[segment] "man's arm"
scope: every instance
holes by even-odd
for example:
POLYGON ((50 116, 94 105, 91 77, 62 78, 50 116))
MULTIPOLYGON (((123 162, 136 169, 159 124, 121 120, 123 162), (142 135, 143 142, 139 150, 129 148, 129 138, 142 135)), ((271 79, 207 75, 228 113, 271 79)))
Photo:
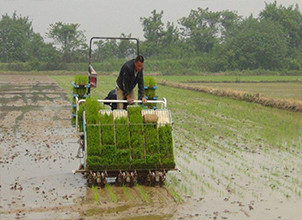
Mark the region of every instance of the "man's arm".
POLYGON ((141 71, 141 74, 139 78, 138 85, 138 89, 139 97, 137 98, 141 99, 144 104, 148 102, 147 101, 144 97, 144 83, 143 72, 143 68, 141 71))
POLYGON ((143 70, 141 70, 138 81, 138 89, 139 97, 137 98, 142 99, 144 96, 144 81, 143 74, 143 70))

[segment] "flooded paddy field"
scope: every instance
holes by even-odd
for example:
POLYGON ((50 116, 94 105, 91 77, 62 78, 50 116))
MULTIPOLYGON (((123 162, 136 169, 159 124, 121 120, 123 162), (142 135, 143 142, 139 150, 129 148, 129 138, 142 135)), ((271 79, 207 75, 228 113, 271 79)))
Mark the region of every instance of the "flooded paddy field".
POLYGON ((0 152, 0 219, 112 219, 136 217, 149 215, 154 219, 165 219, 171 216, 175 211, 177 203, 166 188, 157 188, 138 186, 132 188, 108 186, 104 189, 90 188, 86 187, 86 179, 80 174, 73 175, 72 170, 79 168, 79 161, 76 156, 79 145, 77 134, 71 124, 71 104, 65 90, 59 87, 57 82, 46 76, 28 76, 0 75, 0 141, 1 145, 0 152))
MULTIPOLYGON (((71 170, 78 168, 79 162, 76 155, 79 144, 75 130, 70 123, 71 106, 68 96, 72 90, 71 84, 74 76, 8 76, 0 75, 1 158, 0 171, 1 176, 0 213, 1 219, 175 219, 301 219, 302 194, 302 147, 301 143, 302 121, 301 113, 292 112, 265 107, 259 105, 186 90, 159 86, 157 93, 160 97, 166 97, 174 120, 174 131, 176 164, 180 171, 168 173, 165 187, 148 187, 138 185, 132 188, 107 185, 104 189, 87 188, 85 178, 80 174, 72 175, 71 170)), ((104 98, 115 85, 116 77, 99 76, 99 86, 91 93, 94 98, 104 98)))

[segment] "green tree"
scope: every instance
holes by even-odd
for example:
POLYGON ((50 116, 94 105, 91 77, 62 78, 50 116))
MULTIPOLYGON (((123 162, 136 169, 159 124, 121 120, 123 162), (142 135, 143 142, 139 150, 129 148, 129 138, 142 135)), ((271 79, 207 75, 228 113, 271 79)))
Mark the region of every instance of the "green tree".
POLYGON ((33 33, 32 23, 30 22, 28 17, 17 16, 16 12, 14 12, 12 18, 8 15, 3 15, 0 24, 0 58, 2 62, 6 62, 19 61, 24 62, 30 59, 29 47, 31 38, 33 37, 34 31, 33 33))
POLYGON ((159 13, 156 12, 156 10, 153 10, 150 17, 141 17, 140 20, 141 21, 143 26, 144 36, 146 40, 142 45, 142 50, 144 53, 144 55, 148 57, 151 56, 159 55, 160 51, 160 46, 161 40, 163 35, 164 25, 162 21, 163 11, 159 13))
MULTIPOLYGON (((128 40, 120 40, 117 46, 116 57, 119 58, 133 58, 136 54, 136 43, 132 41, 128 40)), ((127 38, 131 38, 131 34, 128 35, 128 36, 123 33, 122 33, 120 37, 127 38)))
POLYGON ((283 68, 285 59, 287 54, 287 42, 286 37, 281 26, 276 24, 271 21, 263 21, 259 22, 258 19, 252 18, 254 17, 249 17, 242 22, 237 31, 232 39, 227 42, 227 47, 229 52, 224 52, 229 54, 233 54, 233 57, 229 56, 229 62, 234 64, 234 68, 238 68, 242 70, 247 69, 270 69, 274 70, 283 68))
POLYGON ((117 41, 113 39, 114 40, 105 40, 107 41, 101 40, 94 42, 94 44, 96 47, 95 51, 94 49, 93 52, 93 60, 98 62, 102 61, 106 59, 110 59, 118 57, 117 56, 117 50, 118 46, 117 41))
POLYGON ((0 62, 30 62, 31 68, 36 70, 45 69, 54 69, 59 67, 54 63, 57 63, 60 58, 60 54, 51 43, 45 43, 44 40, 40 34, 34 32, 32 27, 32 23, 30 22, 28 17, 17 16, 15 11, 12 16, 7 15, 3 15, 0 21, 0 62), (45 65, 43 67, 41 62, 45 65))
POLYGON ((219 18, 220 27, 221 41, 223 42, 228 38, 232 37, 234 32, 235 31, 237 30, 239 25, 242 20, 241 16, 240 16, 235 12, 234 12, 226 10, 220 13, 220 20, 219 18))
POLYGON ((188 17, 184 17, 179 20, 179 24, 182 25, 181 29, 182 35, 186 40, 187 43, 191 44, 198 53, 205 53, 209 52, 218 41, 217 37, 219 33, 220 12, 212 12, 207 8, 205 9, 199 8, 196 10, 191 10, 191 11, 188 17))
POLYGON ((54 40, 55 43, 60 46, 60 48, 63 54, 63 60, 66 62, 72 62, 77 60, 77 56, 79 53, 80 55, 82 50, 86 50, 87 46, 85 42, 86 38, 83 31, 79 30, 80 25, 78 24, 65 24, 61 22, 58 22, 54 24, 50 24, 49 33, 48 31, 47 36, 54 40))
POLYGON ((287 8, 281 5, 277 6, 277 2, 272 3, 265 3, 265 8, 260 14, 260 19, 265 20, 269 20, 273 21, 273 22, 281 25, 286 33, 289 43, 290 48, 293 49, 297 49, 301 50, 302 48, 302 14, 299 9, 297 4, 295 7, 292 5, 287 8))
POLYGON ((297 5, 294 6, 292 5, 287 8, 281 5, 278 6, 276 1, 273 3, 266 3, 265 8, 260 14, 260 20, 270 20, 277 24, 282 26, 288 42, 288 58, 287 56, 288 69, 293 69, 298 70, 302 68, 302 14, 297 5))

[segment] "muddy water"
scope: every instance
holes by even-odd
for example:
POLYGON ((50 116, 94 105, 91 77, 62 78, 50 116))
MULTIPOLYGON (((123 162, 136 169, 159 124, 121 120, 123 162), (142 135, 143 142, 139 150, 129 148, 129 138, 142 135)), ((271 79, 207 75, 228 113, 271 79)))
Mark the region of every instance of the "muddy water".
MULTIPOLYGON (((46 77, 5 76, 1 76, 0 87, 0 97, 1 109, 0 113, 1 127, 0 137, 1 147, 1 218, 21 217, 30 218, 40 218, 42 214, 28 211, 30 210, 48 208, 63 205, 69 205, 74 203, 72 199, 85 195, 85 180, 80 176, 74 176, 70 171, 78 166, 78 162, 75 158, 76 150, 78 146, 77 139, 73 129, 70 125, 70 104, 65 91, 58 87, 55 82, 46 77)), ((55 214, 62 217, 69 214, 63 214, 55 214)))
POLYGON ((76 156, 78 145, 78 137, 70 122, 71 108, 66 92, 47 76, 10 76, 0 75, 0 82, 0 178, 0 219, 93 219, 97 218, 106 219, 169 219, 175 211, 177 204, 166 188, 158 188, 137 186, 132 188, 116 187, 101 189, 93 189, 86 187, 86 179, 80 174, 73 175, 71 171, 78 168, 79 162, 76 156))

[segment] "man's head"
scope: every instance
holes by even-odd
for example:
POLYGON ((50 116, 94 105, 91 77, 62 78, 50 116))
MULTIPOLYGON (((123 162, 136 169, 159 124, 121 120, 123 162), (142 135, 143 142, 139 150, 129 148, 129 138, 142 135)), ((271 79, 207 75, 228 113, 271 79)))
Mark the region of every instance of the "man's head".
POLYGON ((143 67, 144 57, 140 55, 138 56, 137 56, 134 62, 135 69, 138 73, 139 72, 141 71, 143 67))

